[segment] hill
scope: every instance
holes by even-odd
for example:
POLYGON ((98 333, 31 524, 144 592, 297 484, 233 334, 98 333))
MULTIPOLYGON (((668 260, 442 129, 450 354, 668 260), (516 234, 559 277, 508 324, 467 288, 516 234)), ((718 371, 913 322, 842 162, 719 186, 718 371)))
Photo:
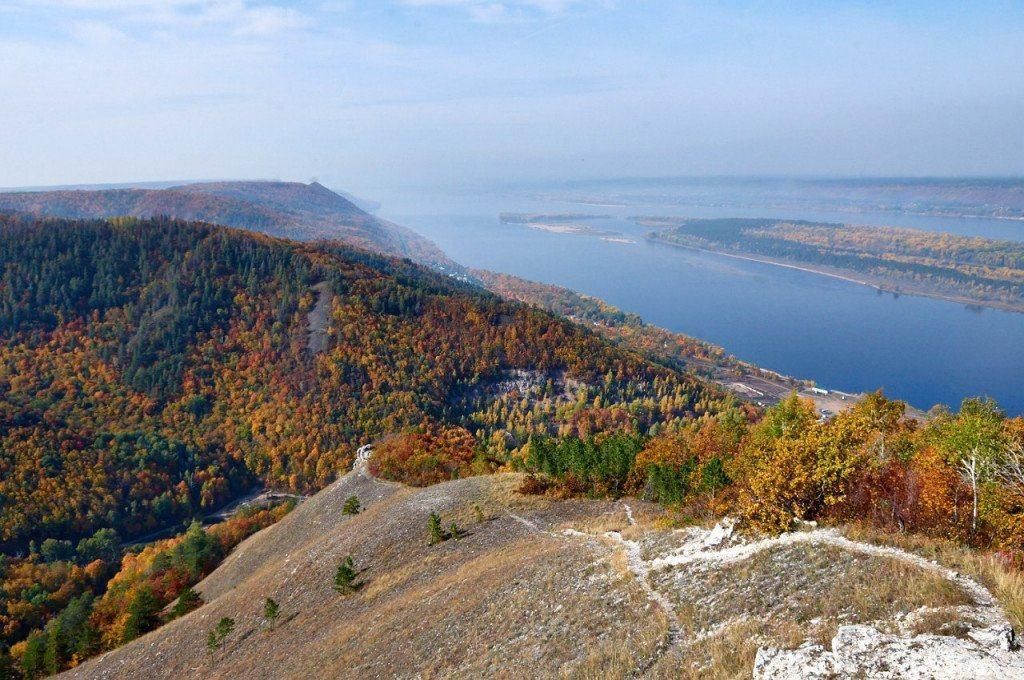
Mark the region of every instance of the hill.
POLYGON ((48 538, 77 539, 101 527, 116 525, 125 539, 189 517, 198 508, 221 504, 260 481, 285 489, 308 492, 330 482, 360 444, 413 427, 443 454, 401 463, 425 480, 443 479, 462 470, 488 471, 534 434, 558 435, 627 424, 640 430, 730 407, 732 400, 694 378, 651 363, 549 313, 510 302, 419 266, 335 244, 302 244, 211 226, 163 219, 80 222, 7 218, 0 220, 0 446, 7 456, 0 488, 0 542, 11 548, 48 538))
POLYGON ((357 207, 352 201, 314 182, 310 184, 262 181, 196 183, 164 188, 118 188, 114 189, 0 192, 0 213, 85 219, 131 216, 142 218, 165 217, 206 222, 266 233, 270 235, 298 240, 334 239, 376 252, 410 258, 420 263, 458 273, 462 270, 428 240, 401 226, 379 219, 357 207))
POLYGON ((733 533, 729 525, 673 531, 658 528, 659 509, 638 501, 552 500, 518 494, 520 475, 480 477, 416 489, 376 480, 360 466, 271 527, 246 540, 223 565, 197 586, 207 604, 120 649, 68 671, 70 678, 493 677, 759 677, 910 677, 1013 677, 1024 672, 1024 655, 1003 648, 1010 628, 999 605, 979 583, 902 550, 852 541, 833 531, 813 531, 754 542, 733 533), (335 570, 348 555, 353 557, 360 585, 348 595, 333 589, 335 570), (428 545, 428 519, 432 512, 460 527, 460 537, 428 545), (235 623, 222 645, 211 651, 206 644, 209 631, 224 617, 235 623), (347 517, 342 511, 345 500, 354 495, 365 506, 362 513, 347 517), (281 606, 277 622, 263 617, 263 602, 269 596, 281 606))

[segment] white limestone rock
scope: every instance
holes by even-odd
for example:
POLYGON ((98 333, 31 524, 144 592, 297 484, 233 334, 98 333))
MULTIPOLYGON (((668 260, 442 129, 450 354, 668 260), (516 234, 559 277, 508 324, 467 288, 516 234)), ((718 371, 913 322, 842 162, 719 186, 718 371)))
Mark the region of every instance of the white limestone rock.
POLYGON ((1003 627, 973 631, 967 638, 933 635, 923 635, 907 638, 883 633, 871 626, 853 625, 840 627, 828 651, 820 645, 806 644, 794 650, 767 648, 758 651, 753 676, 757 680, 776 680, 868 677, 882 679, 955 680, 1001 680, 1024 679, 1024 654, 1010 648, 1016 647, 1011 631, 1003 627))

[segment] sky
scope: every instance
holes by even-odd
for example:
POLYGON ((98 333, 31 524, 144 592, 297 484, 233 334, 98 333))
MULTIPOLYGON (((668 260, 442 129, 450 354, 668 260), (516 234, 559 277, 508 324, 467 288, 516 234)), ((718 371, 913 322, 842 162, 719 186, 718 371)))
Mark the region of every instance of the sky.
POLYGON ((370 194, 404 187, 644 176, 719 175, 882 176, 1024 176, 1024 2, 872 2, 599 0, 0 0, 0 186, 14 186, 217 178, 318 179, 329 186, 370 194))

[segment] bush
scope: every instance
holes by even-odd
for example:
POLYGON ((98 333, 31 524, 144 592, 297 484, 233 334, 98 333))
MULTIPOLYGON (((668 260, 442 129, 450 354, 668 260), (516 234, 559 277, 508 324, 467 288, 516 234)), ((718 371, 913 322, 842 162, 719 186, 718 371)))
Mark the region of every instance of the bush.
POLYGON ((461 427, 430 425, 422 431, 409 432, 388 438, 377 445, 370 463, 371 471, 374 475, 416 486, 425 486, 471 474, 477 443, 472 434, 461 427))

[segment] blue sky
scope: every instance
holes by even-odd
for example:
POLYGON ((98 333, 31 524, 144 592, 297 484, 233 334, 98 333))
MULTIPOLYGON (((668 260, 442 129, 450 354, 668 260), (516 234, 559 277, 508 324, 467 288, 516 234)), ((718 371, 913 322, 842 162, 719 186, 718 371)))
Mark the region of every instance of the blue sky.
POLYGON ((0 0, 0 186, 234 177, 318 178, 332 186, 370 193, 419 184, 657 175, 1024 175, 1024 2, 709 2, 613 0, 0 0))

